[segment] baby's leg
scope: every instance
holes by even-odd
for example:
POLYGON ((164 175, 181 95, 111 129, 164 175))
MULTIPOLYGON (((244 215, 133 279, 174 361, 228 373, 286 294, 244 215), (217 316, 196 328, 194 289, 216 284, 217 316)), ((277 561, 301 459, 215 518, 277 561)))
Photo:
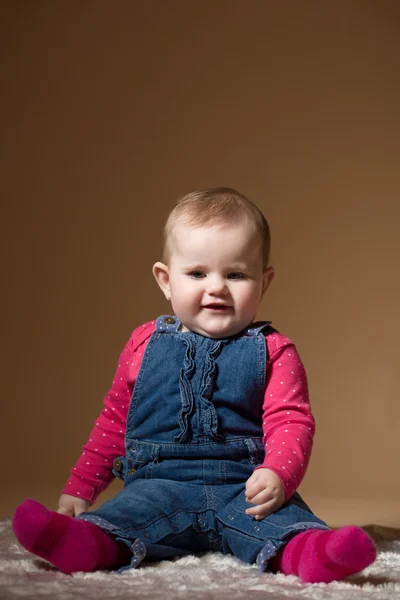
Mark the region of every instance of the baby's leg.
POLYGON ((309 530, 296 535, 288 542, 270 562, 270 566, 273 570, 282 572, 287 575, 297 575, 303 582, 316 583, 322 582, 327 583, 336 580, 340 580, 364 569, 376 559, 376 549, 373 541, 361 528, 353 526, 347 526, 334 531, 309 530))
POLYGON ((198 531, 198 515, 207 509, 207 495, 200 486, 184 482, 176 482, 164 479, 133 479, 120 493, 94 511, 83 513, 76 519, 49 511, 34 500, 28 500, 18 507, 13 520, 14 533, 22 545, 35 554, 49 561, 66 573, 123 567, 129 568, 138 566, 145 556, 151 560, 159 560, 170 557, 209 550, 208 538, 198 531))
POLYGON ((329 529, 325 523, 312 514, 296 493, 287 504, 261 521, 257 521, 244 513, 248 505, 243 491, 227 506, 216 515, 222 526, 221 532, 223 542, 222 549, 225 553, 230 552, 249 563, 256 562, 261 570, 271 569, 275 571, 296 575, 304 582, 328 582, 342 579, 363 569, 373 562, 376 556, 375 544, 362 529, 352 526, 333 531, 329 529))
POLYGON ((125 544, 117 542, 98 527, 92 523, 77 519, 48 510, 42 505, 34 500, 28 499, 18 507, 13 518, 12 525, 15 534, 18 540, 26 549, 40 557, 47 560, 62 571, 69 574, 76 571, 83 571, 88 572, 100 569, 111 569, 128 563, 132 553, 125 544))

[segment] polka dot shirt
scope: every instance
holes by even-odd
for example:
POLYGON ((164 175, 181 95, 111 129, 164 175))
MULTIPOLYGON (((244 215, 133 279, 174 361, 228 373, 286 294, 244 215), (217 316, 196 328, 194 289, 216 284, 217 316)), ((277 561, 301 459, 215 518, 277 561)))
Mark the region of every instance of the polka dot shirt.
MULTIPOLYGON (((265 449, 265 459, 261 467, 271 469, 281 478, 287 500, 301 483, 307 468, 313 443, 315 424, 310 407, 306 374, 301 360, 293 343, 280 333, 272 333, 266 337, 269 358, 267 366, 266 388, 263 405, 263 438, 265 449)), ((155 328, 155 321, 151 321, 134 330, 120 356, 112 385, 104 399, 103 408, 97 419, 79 458, 72 470, 63 492, 93 502, 108 485, 113 478, 112 467, 115 458, 125 455, 124 439, 130 402, 144 352, 151 335, 155 328)))

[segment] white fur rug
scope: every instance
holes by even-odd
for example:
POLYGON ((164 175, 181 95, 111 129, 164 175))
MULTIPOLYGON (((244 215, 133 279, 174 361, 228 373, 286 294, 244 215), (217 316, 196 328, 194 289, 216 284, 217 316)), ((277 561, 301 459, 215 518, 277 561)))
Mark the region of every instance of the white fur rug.
POLYGON ((327 584, 301 584, 295 576, 286 577, 280 574, 260 573, 255 566, 249 566, 234 558, 215 553, 147 564, 136 570, 131 570, 120 574, 107 572, 77 573, 72 576, 64 575, 45 562, 31 555, 18 545, 11 531, 10 520, 0 521, 0 599, 5 600, 14 600, 18 598, 40 599, 75 600, 129 599, 174 600, 180 599, 205 600, 273 599, 350 600, 361 598, 377 600, 400 600, 400 531, 374 526, 366 527, 367 532, 378 542, 379 554, 376 563, 361 573, 350 578, 346 581, 327 584))

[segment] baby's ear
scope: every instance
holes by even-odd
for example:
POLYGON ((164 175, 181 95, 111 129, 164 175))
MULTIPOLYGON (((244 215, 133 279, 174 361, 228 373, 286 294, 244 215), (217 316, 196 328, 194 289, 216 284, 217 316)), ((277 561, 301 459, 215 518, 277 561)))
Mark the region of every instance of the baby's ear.
POLYGON ((268 288, 272 281, 275 275, 275 271, 273 267, 268 267, 264 269, 263 274, 262 296, 263 297, 268 288))
POLYGON ((156 262, 153 266, 152 272, 158 284, 165 296, 167 300, 170 300, 169 272, 168 266, 161 262, 156 262))

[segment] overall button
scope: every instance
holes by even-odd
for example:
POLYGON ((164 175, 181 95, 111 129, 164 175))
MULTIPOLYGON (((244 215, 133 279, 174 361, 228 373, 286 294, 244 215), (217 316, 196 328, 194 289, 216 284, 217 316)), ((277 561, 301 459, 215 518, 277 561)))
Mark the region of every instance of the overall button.
POLYGON ((129 476, 131 476, 135 474, 136 473, 136 469, 135 468, 131 468, 128 473, 129 476))
POLYGON ((175 323, 175 319, 172 317, 167 317, 164 319, 164 323, 167 324, 173 324, 175 323))
POLYGON ((122 461, 118 459, 116 459, 113 464, 114 467, 116 471, 120 472, 122 469, 122 461))

